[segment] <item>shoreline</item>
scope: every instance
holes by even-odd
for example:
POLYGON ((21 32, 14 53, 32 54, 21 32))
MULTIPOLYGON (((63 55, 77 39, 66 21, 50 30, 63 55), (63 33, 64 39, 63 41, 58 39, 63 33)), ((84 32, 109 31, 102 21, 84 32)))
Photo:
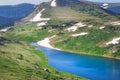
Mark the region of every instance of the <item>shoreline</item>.
POLYGON ((115 59, 120 60, 120 58, 118 57, 114 57, 107 55, 97 55, 93 54, 93 55, 85 53, 86 52, 77 52, 68 50, 64 50, 57 48, 53 47, 50 43, 50 39, 55 37, 55 35, 49 38, 48 37, 43 39, 43 40, 37 42, 38 45, 44 47, 56 50, 60 51, 73 53, 77 54, 81 54, 91 56, 101 57, 111 59, 115 59))
POLYGON ((107 55, 102 55, 90 54, 89 52, 89 54, 85 52, 79 52, 67 50, 62 50, 60 51, 67 52, 75 54, 79 54, 89 56, 100 57, 109 59, 113 59, 120 60, 120 57, 114 57, 107 55))

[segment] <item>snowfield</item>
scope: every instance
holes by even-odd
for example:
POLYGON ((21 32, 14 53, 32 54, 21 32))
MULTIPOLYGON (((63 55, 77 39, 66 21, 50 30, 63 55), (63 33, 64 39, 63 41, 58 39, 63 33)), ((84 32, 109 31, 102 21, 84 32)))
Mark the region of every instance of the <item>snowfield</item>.
POLYGON ((120 21, 114 21, 116 22, 112 22, 109 24, 116 26, 120 25, 120 21))
POLYGON ((44 9, 43 9, 37 14, 36 15, 32 20, 31 18, 30 22, 36 22, 43 21, 47 21, 51 19, 49 18, 41 18, 43 10, 44 11, 46 10, 44 9))
POLYGON ((8 31, 11 27, 6 27, 8 28, 0 29, 0 32, 4 32, 8 31))
POLYGON ((47 22, 39 22, 41 23, 37 23, 38 28, 39 27, 43 26, 47 24, 47 22))
POLYGON ((106 26, 103 26, 99 27, 99 29, 104 29, 105 27, 106 26))
POLYGON ((51 7, 56 7, 57 6, 56 1, 57 0, 52 0, 51 5, 51 7))
POLYGON ((48 38, 45 38, 45 39, 37 42, 38 45, 49 48, 57 50, 61 50, 60 49, 52 47, 50 43, 50 39, 54 38, 55 37, 57 36, 55 35, 52 36, 48 38))
POLYGON ((72 34, 72 37, 75 37, 87 35, 89 34, 86 32, 81 32, 83 33, 76 34, 72 34))
POLYGON ((120 37, 116 38, 114 38, 114 39, 106 43, 106 45, 115 44, 119 44, 120 40, 120 37))
POLYGON ((37 42, 37 44, 44 47, 53 48, 50 44, 50 39, 49 38, 45 38, 45 39, 37 42))
POLYGON ((78 28, 86 26, 86 24, 81 23, 83 22, 78 22, 80 23, 77 23, 71 27, 67 29, 69 32, 73 32, 77 30, 78 30, 78 28))

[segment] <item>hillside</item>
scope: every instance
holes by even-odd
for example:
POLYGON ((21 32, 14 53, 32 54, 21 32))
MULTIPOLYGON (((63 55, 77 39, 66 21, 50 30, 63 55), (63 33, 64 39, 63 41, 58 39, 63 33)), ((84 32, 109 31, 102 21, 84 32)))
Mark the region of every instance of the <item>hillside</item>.
POLYGON ((99 17, 103 17, 108 16, 108 14, 98 6, 95 4, 91 2, 87 2, 82 0, 68 0, 70 1, 66 0, 60 0, 62 1, 57 0, 58 7, 59 6, 65 7, 64 6, 70 7, 70 8, 75 10, 81 12, 87 13, 93 16, 99 17), (102 14, 101 15, 101 13, 102 13, 102 14))
POLYGON ((25 23, 30 21, 30 19, 31 19, 37 14, 44 8, 47 9, 42 13, 45 13, 41 16, 44 17, 48 17, 52 19, 55 19, 55 18, 52 17, 54 13, 56 15, 56 19, 55 21, 60 21, 64 20, 61 18, 62 20, 57 19, 57 18, 61 17, 61 15, 64 19, 71 18, 69 17, 73 18, 72 16, 76 14, 76 17, 78 18, 74 18, 73 22, 74 21, 85 20, 87 19, 84 19, 85 17, 89 19, 88 20, 94 20, 95 18, 98 20, 95 20, 99 22, 104 21, 102 22, 106 21, 106 19, 108 20, 113 19, 113 20, 117 17, 112 16, 100 7, 97 5, 91 2, 87 2, 79 0, 56 0, 56 2, 57 6, 54 8, 53 9, 50 5, 50 2, 43 3, 37 6, 37 8, 29 15, 25 18, 21 20, 21 24, 22 22, 25 23), (77 16, 83 16, 84 18, 80 17, 77 16), (66 18, 64 18, 66 15, 68 17, 66 18), (67 13, 70 12, 70 14, 67 13), (57 10, 58 9, 60 10, 57 10), (59 13, 61 14, 58 14, 59 13))
POLYGON ((36 48, 31 46, 30 44, 34 41, 40 40, 48 36, 50 36, 50 34, 45 31, 47 30, 41 30, 36 31, 36 29, 35 25, 31 24, 27 25, 23 25, 14 27, 14 29, 9 31, 5 33, 0 33, 0 80, 9 80, 7 79, 14 80, 33 80, 87 80, 84 78, 78 77, 70 74, 61 72, 56 70, 48 65, 48 61, 45 57, 42 51, 36 50, 36 48), (40 35, 42 36, 39 36, 40 35))
POLYGON ((109 45, 105 45, 110 41, 111 41, 116 38, 120 37, 120 30, 119 32, 120 28, 119 26, 107 26, 103 29, 93 26, 95 27, 90 28, 89 25, 86 26, 78 28, 76 31, 68 32, 70 31, 66 32, 66 31, 61 33, 60 31, 60 34, 59 32, 57 37, 53 39, 52 44, 56 47, 64 50, 67 51, 73 52, 86 54, 91 55, 104 56, 109 57, 107 56, 112 57, 118 57, 119 59, 120 55, 119 48, 120 44, 113 43, 112 45, 112 43, 109 45))

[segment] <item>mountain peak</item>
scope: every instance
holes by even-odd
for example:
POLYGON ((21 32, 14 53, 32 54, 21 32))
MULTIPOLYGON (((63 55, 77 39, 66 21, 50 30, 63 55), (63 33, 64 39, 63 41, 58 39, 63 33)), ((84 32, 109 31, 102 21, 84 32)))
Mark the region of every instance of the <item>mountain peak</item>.
MULTIPOLYGON (((53 15, 55 12, 55 15, 52 16, 56 16, 62 17, 62 15, 60 16, 60 14, 56 14, 58 12, 60 12, 56 10, 58 10, 59 9, 60 11, 61 14, 66 12, 64 12, 65 9, 68 10, 69 13, 69 10, 71 11, 71 10, 78 14, 86 14, 93 17, 100 18, 105 18, 106 16, 110 16, 106 11, 96 4, 88 1, 78 0, 52 0, 48 2, 44 2, 39 5, 37 5, 36 9, 28 16, 22 20, 24 21, 22 22, 27 22, 29 21, 37 14, 43 9, 45 8, 45 12, 44 10, 43 14, 44 12, 43 16, 51 17, 52 13, 50 12, 53 12, 53 15), (66 9, 66 7, 69 8, 69 9, 66 9), (46 14, 46 10, 48 11, 46 14), (61 9, 64 8, 64 10, 61 9)), ((68 14, 70 14, 68 13, 65 15, 63 16, 66 16, 68 14)))

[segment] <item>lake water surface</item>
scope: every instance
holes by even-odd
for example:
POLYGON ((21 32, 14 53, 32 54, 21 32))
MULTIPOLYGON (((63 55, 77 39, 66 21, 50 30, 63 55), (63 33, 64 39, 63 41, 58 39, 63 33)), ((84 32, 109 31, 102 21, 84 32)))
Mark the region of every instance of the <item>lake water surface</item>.
POLYGON ((79 54, 75 54, 67 52, 59 51, 43 47, 39 46, 35 43, 32 43, 32 46, 37 46, 38 51, 39 50, 42 50, 47 58, 48 58, 48 64, 56 69, 61 71, 66 72, 80 76, 87 78, 90 80, 120 80, 120 60, 112 59, 105 58, 101 57, 90 56, 79 54))

